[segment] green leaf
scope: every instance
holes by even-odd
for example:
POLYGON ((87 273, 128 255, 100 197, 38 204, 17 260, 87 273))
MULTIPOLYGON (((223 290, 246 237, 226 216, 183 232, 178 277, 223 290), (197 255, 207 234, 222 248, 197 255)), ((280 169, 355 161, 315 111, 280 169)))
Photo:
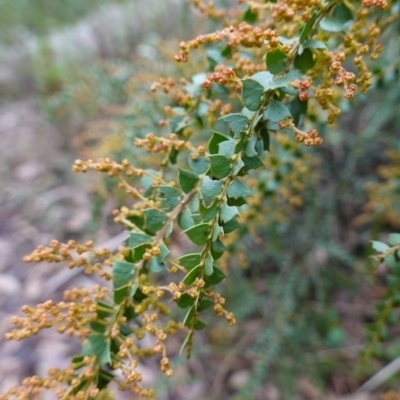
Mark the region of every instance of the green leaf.
POLYGON ((239 137, 240 133, 241 132, 246 130, 248 125, 248 118, 245 116, 241 114, 235 113, 237 114, 230 114, 222 117, 219 119, 227 123, 232 131, 234 132, 235 136, 239 137))
POLYGON ((313 54, 311 50, 309 48, 305 48, 302 54, 298 54, 295 58, 294 63, 294 67, 301 71, 305 73, 308 69, 312 68, 314 64, 313 54))
POLYGON ((246 145, 245 152, 246 156, 249 157, 257 156, 258 154, 255 149, 255 147, 257 140, 258 139, 256 134, 253 134, 248 141, 246 145))
POLYGON ((321 29, 327 32, 339 32, 344 31, 345 27, 343 23, 337 19, 333 17, 327 17, 323 19, 322 19, 319 25, 321 29))
POLYGON ((126 295, 129 289, 129 285, 124 285, 126 286, 119 287, 118 289, 114 289, 114 300, 115 304, 119 304, 122 302, 126 295))
POLYGON ((200 264, 201 258, 201 254, 199 253, 193 253, 181 257, 176 260, 187 270, 191 270, 200 264))
POLYGON ((266 57, 266 61, 267 67, 269 71, 270 72, 275 75, 279 74, 284 69, 286 62, 287 58, 285 54, 280 50, 276 50, 273 52, 268 52, 266 57))
POLYGON ((205 206, 203 201, 200 201, 199 212, 200 216, 201 216, 203 221, 208 222, 212 220, 215 216, 218 210, 218 206, 219 204, 217 200, 215 200, 209 208, 205 206))
POLYGON ((264 124, 259 132, 263 142, 263 149, 266 151, 270 151, 270 136, 268 131, 265 126, 264 124))
POLYGON ((193 305, 189 310, 186 315, 183 322, 183 325, 188 327, 190 326, 194 316, 195 312, 195 306, 193 305))
POLYGON ((227 223, 223 225, 223 227, 224 233, 228 234, 241 227, 240 226, 240 225, 236 219, 234 218, 227 223))
POLYGON ((201 189, 201 193, 206 203, 210 203, 212 201, 221 193, 223 186, 223 182, 222 182, 218 180, 213 180, 207 176, 204 176, 201 189))
POLYGON ((224 202, 221 208, 220 213, 220 219, 224 222, 222 223, 226 223, 228 222, 239 214, 237 207, 234 207, 228 206, 226 202, 224 202))
POLYGON ((179 227, 183 230, 187 230, 188 229, 194 225, 194 223, 191 212, 186 208, 180 213, 180 214, 178 218, 178 223, 179 227))
POLYGON ((222 179, 229 175, 231 171, 231 163, 232 163, 230 159, 222 155, 212 155, 211 157, 210 155, 211 167, 211 172, 213 176, 219 179, 222 179))
POLYGON ((104 334, 97 333, 89 336, 88 339, 90 345, 91 353, 99 357, 99 361, 100 365, 103 365, 111 362, 110 349, 110 344, 106 338, 104 334))
POLYGON ((110 382, 114 380, 114 375, 106 371, 100 369, 97 380, 96 387, 100 390, 101 390, 107 387, 110 382))
POLYGON ((134 297, 138 289, 139 285, 139 284, 140 283, 136 282, 132 285, 129 296, 132 298, 134 297))
POLYGON ((134 248, 134 251, 132 255, 132 261, 135 262, 141 261, 143 258, 144 253, 150 248, 151 248, 151 244, 142 244, 144 245, 140 245, 134 248))
POLYGON ((261 84, 254 80, 250 79, 242 80, 242 97, 244 105, 251 111, 257 111, 259 107, 261 102, 261 98, 264 92, 264 88, 261 84))
POLYGON ((253 157, 250 158, 245 155, 244 155, 242 159, 244 163, 244 168, 245 172, 247 172, 252 169, 257 169, 264 166, 263 162, 262 161, 259 156, 253 157))
POLYGON ((372 241, 372 248, 378 252, 384 252, 389 249, 389 246, 386 244, 382 242, 376 241, 372 241))
POLYGON ((258 17, 258 13, 251 10, 251 7, 248 7, 243 17, 244 21, 251 23, 253 23, 257 21, 258 17))
POLYGON ((199 301, 197 309, 200 313, 201 312, 205 310, 211 306, 214 305, 214 300, 213 300, 209 298, 205 297, 206 298, 203 298, 199 301))
POLYGON ((266 88, 273 83, 274 75, 272 74, 268 71, 262 71, 254 74, 250 77, 250 79, 259 83, 259 84, 263 86, 264 90, 264 92, 266 88))
POLYGON ((156 258, 158 257, 152 257, 150 260, 148 265, 151 272, 156 273, 163 272, 161 271, 165 270, 165 265, 156 258))
POLYGON ((199 266, 197 266, 191 270, 185 277, 183 280, 183 283, 187 285, 189 285, 193 283, 199 276, 201 271, 201 267, 199 266))
POLYGON ((116 289, 121 287, 128 283, 132 278, 135 270, 135 264, 120 260, 116 260, 113 265, 114 287, 116 289))
POLYGON ((183 309, 193 305, 194 301, 195 303, 195 298, 193 298, 189 295, 187 293, 183 293, 181 296, 176 302, 179 308, 183 308, 183 309))
POLYGON ((228 137, 218 132, 216 132, 214 131, 209 143, 209 150, 210 154, 218 154, 219 152, 219 147, 218 145, 223 142, 226 141, 230 140, 228 137))
POLYGON ((145 234, 139 233, 131 233, 130 235, 129 242, 129 246, 133 248, 143 244, 151 244, 152 238, 151 236, 145 234))
POLYGON ((196 330, 201 330, 207 327, 207 324, 203 321, 199 319, 198 318, 194 326, 195 331, 196 330))
POLYGON ((162 263, 168 256, 170 253, 169 249, 168 248, 165 244, 166 243, 161 242, 160 246, 159 244, 160 254, 156 257, 158 261, 158 262, 162 263))
POLYGON ((335 8, 333 12, 332 16, 343 24, 353 19, 353 15, 351 10, 343 3, 339 3, 335 8))
POLYGON ((165 212, 155 209, 144 209, 145 219, 146 230, 153 234, 154 234, 160 230, 163 226, 167 220, 167 216, 165 212))
POLYGON ((233 156, 235 154, 235 150, 236 142, 229 140, 230 141, 225 141, 221 143, 218 145, 219 149, 218 153, 221 155, 223 155, 229 158, 233 156))
POLYGON ((179 169, 179 174, 178 176, 180 185, 184 193, 188 193, 192 191, 195 187, 197 184, 199 180, 199 176, 195 173, 187 170, 181 169, 179 169))
POLYGON ((202 174, 206 172, 209 167, 209 163, 208 160, 202 157, 198 157, 196 160, 192 160, 189 156, 188 163, 190 167, 190 168, 198 174, 202 174))
POLYGON ((318 12, 314 12, 312 16, 303 29, 300 35, 300 41, 299 39, 300 44, 303 44, 306 40, 309 34, 315 23, 318 16, 318 12))
POLYGON ((226 249, 226 247, 219 239, 214 242, 213 241, 211 253, 213 257, 214 260, 218 260, 223 254, 226 249))
POLYGON ((288 108, 281 102, 276 100, 272 100, 268 105, 265 111, 264 110, 263 119, 265 120, 269 120, 275 123, 281 122, 283 120, 287 118, 292 118, 292 116, 288 108))
POLYGON ((301 55, 306 48, 323 49, 327 49, 327 46, 321 41, 316 40, 312 39, 309 39, 300 46, 298 54, 300 54, 301 55))
POLYGON ((229 197, 236 199, 240 198, 241 197, 245 198, 250 196, 253 194, 252 193, 248 187, 248 186, 238 179, 235 179, 232 184, 228 187, 227 193, 229 197))
POLYGON ((99 300, 96 304, 96 313, 100 319, 102 319, 106 318, 113 313, 114 309, 113 306, 103 301, 99 300))
POLYGON ((297 96, 295 99, 291 101, 288 105, 288 107, 293 118, 293 121, 296 126, 299 124, 301 116, 305 115, 307 113, 308 101, 301 101, 297 96))
POLYGON ((170 186, 163 185, 158 187, 158 188, 163 195, 162 201, 164 205, 169 207, 171 208, 175 207, 179 203, 182 196, 182 194, 180 190, 174 187, 170 186))
POLYGON ((209 254, 206 259, 205 262, 204 269, 205 267, 205 274, 209 276, 212 275, 213 271, 213 257, 209 254))
POLYGON ((208 223, 204 223, 202 224, 196 225, 192 227, 185 231, 185 232, 191 241, 196 244, 201 246, 205 244, 207 240, 207 238, 210 232, 210 227, 208 223))
POLYGON ((388 238, 389 244, 392 246, 396 246, 394 245, 400 244, 400 234, 398 233, 391 233, 393 234, 389 234, 389 240, 388 238))
POLYGON ((212 242, 215 242, 218 238, 221 233, 223 233, 223 230, 221 226, 220 227, 217 221, 214 225, 213 233, 212 238, 212 242))
POLYGON ((210 276, 206 276, 205 279, 206 283, 210 284, 215 285, 219 283, 224 279, 226 278, 226 276, 223 271, 218 268, 219 267, 214 267, 214 270, 212 275, 210 276))

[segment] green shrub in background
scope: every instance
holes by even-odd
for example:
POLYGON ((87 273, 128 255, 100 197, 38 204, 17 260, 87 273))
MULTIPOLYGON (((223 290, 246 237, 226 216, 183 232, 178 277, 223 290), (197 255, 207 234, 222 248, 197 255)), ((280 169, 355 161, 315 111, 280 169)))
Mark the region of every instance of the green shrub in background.
MULTIPOLYGON (((252 369, 245 385, 235 392, 238 398, 254 398, 267 375, 288 398, 295 398, 295 379, 305 374, 323 388, 332 374, 353 360, 337 360, 324 350, 338 348, 346 343, 346 335, 333 301, 340 287, 347 297, 362 291, 369 278, 365 248, 371 235, 382 230, 372 208, 362 209, 368 201, 365 185, 376 165, 385 163, 384 149, 399 146, 391 135, 379 135, 376 131, 391 121, 392 114, 364 118, 377 129, 366 139, 351 122, 356 111, 347 111, 347 129, 335 125, 341 109, 358 93, 374 87, 371 104, 361 96, 353 101, 360 111, 376 106, 374 98, 382 95, 378 88, 396 87, 396 67, 392 68, 390 54, 381 61, 375 61, 383 49, 377 38, 387 43, 390 52, 396 32, 397 5, 378 0, 359 2, 250 2, 227 9, 192 1, 197 8, 222 26, 216 32, 182 43, 176 61, 186 61, 193 48, 205 48, 204 57, 167 71, 172 77, 156 78, 149 93, 142 77, 159 73, 155 65, 139 72, 129 64, 113 63, 93 71, 83 87, 76 85, 51 100, 62 113, 65 104, 88 103, 86 96, 93 96, 103 108, 101 97, 103 87, 111 100, 117 92, 121 106, 107 108, 113 116, 110 137, 88 153, 105 153, 100 160, 77 161, 73 169, 84 172, 91 168, 107 174, 125 194, 114 218, 130 232, 129 240, 113 255, 106 249, 94 249, 91 241, 85 244, 52 242, 49 247, 40 246, 26 261, 66 261, 70 268, 84 268, 86 273, 96 273, 113 284, 90 288, 75 288, 65 292, 65 302, 56 304, 50 301, 33 308, 24 306, 25 318, 15 317, 16 330, 7 335, 11 339, 22 339, 54 325, 59 331, 83 338, 82 354, 75 356, 67 370, 50 369, 48 378, 29 377, 22 386, 4 397, 37 395, 60 384, 59 398, 99 398, 111 381, 143 397, 156 397, 153 390, 142 386, 138 363, 145 357, 156 356, 166 377, 173 376, 172 360, 168 353, 167 336, 186 330, 181 349, 202 358, 230 353, 234 360, 243 356, 252 369), (219 325, 205 326, 211 315, 207 307, 236 327, 232 332, 220 331, 219 325), (196 347, 196 330, 209 329, 208 345, 196 347), (182 242, 183 254, 174 254, 171 246, 182 240, 181 230, 192 243, 182 242), (168 318, 171 298, 186 313, 168 318), (238 341, 237 353, 230 351, 231 343, 238 341), (223 290, 214 288, 224 280, 223 290)), ((230 373, 242 367, 224 362, 208 394, 220 398, 231 394, 225 384, 230 373)), ((381 329, 394 319, 385 306, 378 306, 379 314, 371 336, 372 349, 387 336, 381 329)), ((387 302, 392 306, 397 284, 392 284, 387 302)), ((356 389, 359 376, 348 376, 348 385, 356 389)), ((371 198, 370 203, 379 208, 379 199, 371 198)), ((396 199, 396 185, 388 194, 396 199)), ((397 255, 393 252, 391 262, 398 263, 397 255)), ((392 174, 383 177, 392 184, 392 174)))

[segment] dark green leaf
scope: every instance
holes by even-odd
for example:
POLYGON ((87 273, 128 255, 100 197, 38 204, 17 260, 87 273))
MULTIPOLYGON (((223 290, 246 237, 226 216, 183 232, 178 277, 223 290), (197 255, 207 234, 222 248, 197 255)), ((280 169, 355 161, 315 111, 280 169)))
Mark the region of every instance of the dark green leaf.
POLYGON ((306 48, 302 53, 297 55, 294 61, 294 67, 301 71, 305 73, 306 71, 314 66, 314 62, 313 55, 312 51, 308 48, 306 48))
POLYGON ((223 142, 231 139, 222 134, 214 131, 209 143, 209 150, 210 154, 217 154, 219 153, 219 149, 218 145, 223 142))
POLYGON ((182 189, 184 193, 188 193, 192 191, 198 183, 199 177, 196 173, 187 170, 181 169, 179 169, 179 182, 182 189))
POLYGON ((187 285, 189 285, 193 283, 199 276, 201 271, 201 267, 200 266, 196 266, 187 274, 183 280, 183 283, 187 285))
POLYGON ((211 253, 213 257, 214 260, 218 260, 223 254, 226 249, 226 247, 219 239, 214 242, 213 241, 211 253))
POLYGON ((219 283, 224 279, 226 278, 226 276, 223 271, 216 267, 214 267, 214 271, 212 275, 211 276, 207 276, 205 277, 205 281, 210 284, 215 285, 219 283))
POLYGON ((210 227, 208 223, 204 223, 202 224, 196 225, 192 227, 185 231, 185 232, 191 241, 196 244, 201 246, 205 244, 207 240, 207 238, 210 232, 210 227))
POLYGON ((227 223, 223 225, 223 229, 225 234, 228 234, 237 229, 240 228, 240 225, 236 219, 234 218, 227 223))
POLYGON ((100 370, 98 376, 96 386, 99 390, 101 390, 107 387, 107 385, 116 377, 110 373, 106 371, 102 370, 100 370))
POLYGON ((192 306, 195 301, 195 298, 193 298, 189 295, 187 293, 183 293, 181 296, 176 302, 179 308, 186 308, 192 306))
POLYGON ((251 111, 257 111, 260 105, 262 96, 264 91, 264 87, 256 81, 251 79, 246 79, 242 81, 243 86, 242 87, 242 97, 244 105, 251 111))
POLYGON ((299 39, 300 44, 303 44, 306 40, 309 34, 315 23, 318 16, 318 13, 316 12, 315 11, 311 18, 307 23, 303 29, 300 35, 300 41, 299 39))
POLYGON ((285 54, 280 50, 276 50, 273 52, 268 52, 266 58, 267 67, 270 72, 275 75, 279 74, 284 69, 286 62, 287 59, 285 54))
POLYGON ((353 15, 351 10, 343 3, 339 3, 335 8, 332 15, 334 18, 344 24, 345 23, 353 19, 353 15))
POLYGON ((134 248, 134 251, 132 255, 132 261, 135 262, 141 261, 143 258, 144 253, 150 248, 151 248, 151 244, 143 244, 134 248))
POLYGON ((115 304, 119 304, 122 302, 126 295, 129 289, 129 285, 121 286, 121 287, 117 289, 114 289, 114 300, 115 304))
POLYGON ((251 10, 251 7, 248 7, 243 17, 244 21, 251 23, 253 23, 257 21, 258 17, 258 13, 251 10))
POLYGON ((301 116, 306 114, 307 112, 308 101, 302 101, 297 97, 287 105, 293 118, 293 121, 296 126, 298 126, 300 121, 301 116))
POLYGON ((205 310, 211 306, 214 305, 214 300, 204 297, 206 298, 203 298, 199 301, 197 309, 200 313, 201 312, 205 310))
POLYGON ((213 176, 219 179, 222 179, 229 175, 231 168, 232 161, 228 158, 222 155, 212 155, 211 157, 210 155, 211 167, 211 172, 213 176))
POLYGON ((99 318, 103 319, 106 318, 113 313, 114 309, 113 306, 103 301, 99 300, 96 304, 96 314, 97 314, 99 318))
POLYGON ((207 328, 207 324, 203 321, 199 319, 198 318, 194 326, 195 331, 196 330, 201 330, 205 328, 206 326, 207 328))
POLYGON ((257 169, 263 166, 265 166, 264 165, 261 159, 257 156, 249 158, 250 157, 245 156, 244 155, 242 159, 244 163, 244 168, 245 172, 247 172, 252 169, 257 169))
POLYGON ((195 306, 193 305, 189 310, 186 315, 183 322, 183 325, 189 327, 191 325, 195 312, 195 306))
POLYGON ((204 201, 200 201, 199 213, 202 218, 202 220, 207 222, 212 220, 215 216, 218 210, 218 206, 219 204, 217 200, 215 200, 210 207, 206 207, 203 202, 204 201))
POLYGON ((187 270, 191 270, 195 267, 199 265, 201 260, 201 254, 199 253, 193 253, 180 257, 180 258, 176 260, 187 270))

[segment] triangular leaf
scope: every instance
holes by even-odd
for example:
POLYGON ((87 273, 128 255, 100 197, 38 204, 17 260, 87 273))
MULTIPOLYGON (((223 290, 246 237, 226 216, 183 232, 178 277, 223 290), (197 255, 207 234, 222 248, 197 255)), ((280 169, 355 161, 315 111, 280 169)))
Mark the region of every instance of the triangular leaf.
POLYGON ((210 227, 208 223, 204 223, 202 224, 196 225, 192 227, 185 231, 185 232, 191 241, 196 244, 201 246, 205 244, 207 240, 207 238, 210 232, 210 227))
POLYGON ((194 172, 182 169, 179 169, 179 174, 178 176, 180 185, 184 193, 188 193, 192 191, 196 186, 198 182, 199 178, 199 176, 195 173, 194 172))

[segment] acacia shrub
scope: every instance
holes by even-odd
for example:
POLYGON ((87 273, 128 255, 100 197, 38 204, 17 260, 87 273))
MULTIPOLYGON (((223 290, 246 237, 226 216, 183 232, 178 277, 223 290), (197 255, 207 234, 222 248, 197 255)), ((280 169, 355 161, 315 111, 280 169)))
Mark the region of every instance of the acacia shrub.
MULTIPOLYGON (((116 180, 119 188, 127 193, 126 203, 114 212, 115 221, 130 231, 130 239, 113 254, 107 249, 95 249, 91 241, 81 245, 73 241, 63 244, 55 240, 47 247, 41 246, 24 259, 28 262, 66 262, 69 268, 83 268, 87 274, 97 274, 106 280, 104 287, 74 288, 65 292, 65 301, 56 304, 50 300, 35 307, 24 306, 25 318, 14 317, 15 328, 7 338, 20 340, 56 325, 59 332, 81 337, 83 341, 82 351, 65 370, 51 369, 47 378, 28 377, 21 387, 10 391, 4 398, 39 396, 42 390, 60 386, 57 392, 60 398, 98 398, 112 380, 121 388, 152 399, 155 391, 143 386, 137 366, 141 358, 154 356, 160 358, 160 369, 167 376, 173 375, 166 343, 167 337, 185 328, 186 336, 182 348, 190 356, 196 331, 207 328, 202 316, 211 307, 232 326, 237 320, 215 287, 226 278, 231 259, 238 249, 237 242, 244 234, 269 222, 269 217, 282 221, 292 207, 303 205, 302 191, 312 176, 312 161, 304 155, 306 147, 323 144, 320 132, 326 124, 335 124, 343 101, 353 99, 357 91, 365 93, 373 82, 366 58, 376 59, 382 50, 378 38, 394 19, 391 5, 381 0, 357 2, 324 2, 317 1, 240 2, 239 6, 225 9, 197 1, 191 1, 199 10, 220 23, 221 29, 180 44, 181 49, 174 59, 187 63, 191 50, 205 47, 211 69, 190 78, 159 78, 150 87, 159 96, 168 95, 171 104, 165 106, 156 131, 135 138, 133 154, 142 154, 143 164, 137 164, 137 157, 129 156, 119 162, 107 157, 98 160, 76 161, 73 169, 79 173, 94 169, 116 180), (181 229, 196 247, 178 258, 171 255, 172 234, 181 229), (187 312, 182 322, 169 318, 169 304, 165 299, 173 301, 187 312), (158 284, 154 275, 170 272, 169 282, 158 284), (154 346, 142 347, 141 341, 146 335, 154 338, 154 346), (287 185, 278 185, 282 179, 287 185)), ((306 289, 296 286, 298 270, 284 275, 285 294, 306 289)), ((287 299, 284 313, 292 314, 294 302, 287 299)), ((259 363, 255 377, 261 374, 265 364, 259 363)), ((269 356, 274 357, 275 348, 271 345, 269 356)))

